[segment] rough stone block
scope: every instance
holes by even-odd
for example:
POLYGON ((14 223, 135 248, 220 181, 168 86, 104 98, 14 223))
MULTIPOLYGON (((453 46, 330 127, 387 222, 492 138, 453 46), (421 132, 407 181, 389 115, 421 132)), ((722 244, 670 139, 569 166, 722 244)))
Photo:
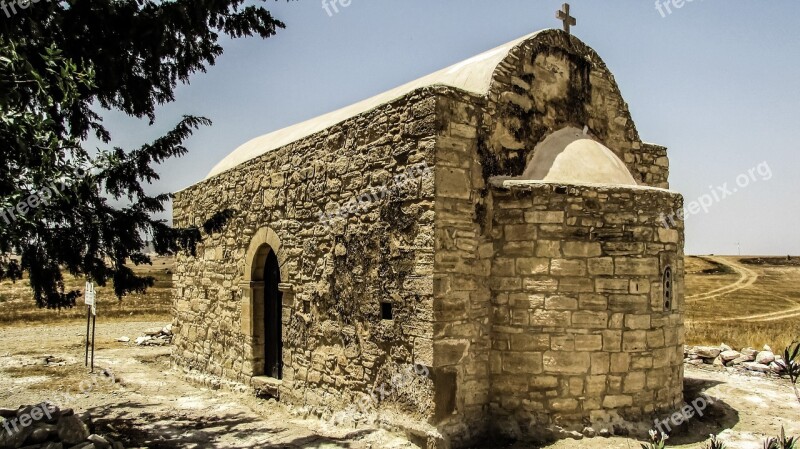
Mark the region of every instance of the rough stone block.
POLYGON ((591 374, 595 375, 608 374, 610 367, 610 354, 605 352, 596 352, 591 354, 591 374))
POLYGON ((647 334, 645 331, 627 331, 623 333, 623 351, 628 352, 641 352, 647 350, 647 342, 646 338, 647 334))
POLYGON ((591 362, 589 353, 583 353, 568 351, 549 351, 544 354, 543 360, 545 373, 562 374, 585 374, 589 372, 591 362))
POLYGON ((565 328, 570 326, 570 311, 558 311, 536 310, 530 314, 530 325, 533 326, 550 327, 565 328))
POLYGON ((558 241, 552 241, 540 240, 535 242, 535 253, 537 257, 553 258, 557 258, 562 257, 561 247, 561 243, 558 241))
POLYGON ((572 314, 572 325, 578 328, 603 329, 607 328, 608 320, 608 314, 605 312, 579 311, 572 314))
POLYGON ((603 350, 607 352, 616 352, 621 351, 622 337, 622 330, 606 330, 602 332, 603 338, 603 350))
POLYGON ((617 408, 627 407, 633 405, 633 397, 626 395, 607 395, 603 400, 603 407, 612 409, 617 408))
POLYGON ((630 365, 630 355, 626 353, 612 353, 610 356, 610 373, 623 373, 628 372, 630 365))
POLYGON ((566 398, 559 398, 557 399, 553 399, 549 401, 549 408, 556 412, 573 412, 577 410, 579 406, 579 402, 574 399, 566 398))
POLYGON ((492 276, 511 277, 516 276, 515 265, 515 259, 505 258, 495 258, 492 263, 491 272, 492 276))
POLYGON ((589 293, 594 291, 594 284, 591 279, 589 279, 582 277, 564 277, 559 280, 558 291, 564 293, 589 293))
POLYGON ((543 293, 556 292, 559 286, 559 281, 556 279, 544 277, 535 277, 533 278, 524 278, 522 282, 523 290, 531 292, 543 293))
POLYGON ((658 276, 660 273, 660 266, 658 258, 619 258, 615 258, 615 275, 624 276, 658 276))
POLYGON ((441 340, 434 342, 433 346, 435 362, 436 366, 446 366, 455 365, 461 362, 466 357, 470 342, 466 340, 441 340))
POLYGON ((536 351, 544 351, 550 348, 550 336, 546 334, 537 334, 526 333, 522 334, 514 334, 509 336, 510 348, 513 351, 523 352, 536 351))
POLYGON ((586 263, 582 260, 554 259, 550 263, 550 273, 555 276, 584 276, 586 273, 586 263))
POLYGON ((588 270, 589 274, 594 276, 603 275, 613 275, 614 267, 613 262, 613 258, 609 257, 600 257, 598 258, 594 258, 587 260, 588 270))
POLYGON ((437 194, 443 197, 462 199, 469 199, 471 195, 471 185, 469 173, 465 170, 447 167, 441 167, 436 170, 436 188, 437 194))
POLYGON ((674 229, 659 228, 658 231, 659 241, 663 243, 679 243, 680 235, 678 231, 674 229))
POLYGON ((520 275, 545 275, 549 273, 550 259, 544 258, 518 258, 516 261, 516 272, 520 275))
POLYGON ((625 329, 639 330, 643 330, 650 329, 651 325, 650 320, 650 315, 629 315, 631 314, 625 316, 625 329))
POLYGON ((626 374, 623 384, 623 393, 636 393, 644 390, 646 381, 646 377, 644 372, 634 372, 626 374))
POLYGON ((540 375, 538 376, 534 376, 530 378, 530 388, 537 390, 541 390, 554 389, 558 387, 559 383, 559 378, 555 376, 540 375))
POLYGON ((575 351, 574 337, 571 335, 562 335, 560 336, 555 336, 551 337, 551 345, 550 349, 554 351, 575 351))
POLYGON ((608 309, 608 300, 606 296, 598 294, 585 294, 579 294, 579 307, 581 310, 600 311, 604 311, 608 309))
POLYGON ((629 281, 625 279, 614 279, 600 278, 595 280, 595 285, 597 293, 628 293, 629 289, 629 281))
POLYGON ((545 308, 548 310, 578 310, 578 300, 574 298, 565 296, 550 296, 545 299, 545 308))
POLYGON ((603 346, 603 340, 602 335, 575 335, 575 351, 600 351, 603 346))
POLYGON ((512 352, 503 354, 503 371, 512 374, 540 374, 543 370, 543 358, 542 353, 536 353, 526 352, 522 353, 512 352))
POLYGON ((510 306, 514 308, 535 309, 545 307, 545 295, 524 293, 513 293, 509 295, 510 306))
POLYGON ((573 257, 590 258, 595 258, 602 255, 602 248, 600 243, 596 242, 564 242, 562 245, 562 249, 564 256, 569 258, 573 257))
POLYGON ((524 213, 526 223, 541 224, 560 224, 564 223, 565 215, 563 211, 533 211, 524 213))
POLYGON ((506 241, 525 241, 527 242, 536 240, 537 232, 536 226, 524 224, 510 224, 504 226, 504 236, 506 241))

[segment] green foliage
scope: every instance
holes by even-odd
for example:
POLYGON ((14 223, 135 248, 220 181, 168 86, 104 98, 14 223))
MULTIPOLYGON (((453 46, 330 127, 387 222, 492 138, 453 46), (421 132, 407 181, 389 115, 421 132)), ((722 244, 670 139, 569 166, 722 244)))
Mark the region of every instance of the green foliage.
POLYGON ((650 442, 645 444, 641 444, 641 449, 664 449, 666 446, 666 441, 668 440, 669 436, 660 432, 659 430, 650 430, 649 433, 650 438, 650 442))
POLYGON ((209 215, 204 225, 177 230, 151 215, 163 211, 170 194, 148 195, 145 186, 160 178, 153 166, 188 152, 183 143, 198 127, 211 125, 208 119, 186 115, 169 133, 149 144, 129 151, 111 145, 112 137, 102 123, 97 107, 155 121, 155 106, 174 100, 174 90, 179 82, 187 83, 191 74, 203 71, 221 55, 220 34, 233 38, 256 35, 267 39, 284 25, 262 7, 243 5, 243 0, 179 0, 163 2, 148 0, 41 1, 0 21, 0 279, 18 280, 27 272, 37 305, 50 308, 73 307, 80 291, 65 291, 61 270, 93 280, 102 286, 112 279, 116 296, 145 291, 155 280, 138 276, 125 264, 151 263, 144 251, 149 240, 159 255, 170 255, 182 250, 192 253, 204 234, 219 231, 232 212, 223 210, 209 215), (86 138, 96 136, 107 148, 86 149, 86 138))
POLYGON ((798 391, 797 383, 800 378, 800 341, 794 343, 785 349, 783 360, 780 362, 785 371, 789 376, 797 399, 800 403, 800 391, 798 391))
POLYGON ((710 435, 711 440, 707 446, 706 445, 706 449, 726 449, 726 448, 725 444, 717 439, 716 435, 711 434, 713 435, 710 435))
POLYGON ((764 442, 764 449, 800 449, 800 440, 794 437, 786 437, 784 428, 782 426, 781 430, 781 434, 776 438, 770 438, 764 442))

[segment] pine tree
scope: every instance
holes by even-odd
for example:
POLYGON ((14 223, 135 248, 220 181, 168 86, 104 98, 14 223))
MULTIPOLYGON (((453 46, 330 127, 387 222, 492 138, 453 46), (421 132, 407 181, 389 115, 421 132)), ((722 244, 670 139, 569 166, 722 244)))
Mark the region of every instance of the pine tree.
POLYGON ((155 280, 135 275, 129 265, 151 263, 145 251, 149 240, 158 255, 172 255, 182 250, 193 254, 204 233, 216 233, 230 216, 230 210, 212 211, 203 225, 184 229, 171 228, 165 221, 152 218, 153 214, 163 211, 170 194, 149 196, 142 185, 160 179, 155 166, 169 158, 183 156, 188 150, 182 143, 199 127, 211 124, 203 117, 186 116, 169 132, 151 143, 129 151, 113 146, 112 137, 102 123, 98 108, 121 111, 133 117, 155 121, 155 106, 173 101, 177 83, 188 83, 191 74, 205 71, 222 53, 220 35, 236 38, 256 35, 266 39, 285 26, 262 7, 243 5, 243 0, 106 0, 30 1, 24 10, 17 1, 0 1, 0 279, 20 279, 27 273, 36 303, 41 307, 57 308, 73 306, 80 291, 65 291, 62 271, 105 285, 112 280, 116 296, 145 291, 155 280), (88 136, 95 136, 108 147, 90 151, 85 147, 88 136), (122 199, 124 207, 109 204, 122 199))

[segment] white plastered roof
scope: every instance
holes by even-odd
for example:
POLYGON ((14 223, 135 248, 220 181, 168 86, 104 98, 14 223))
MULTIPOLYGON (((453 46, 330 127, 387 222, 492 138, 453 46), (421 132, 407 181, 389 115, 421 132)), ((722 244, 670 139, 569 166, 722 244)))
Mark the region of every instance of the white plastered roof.
POLYGON ((437 85, 449 86, 480 95, 488 94, 494 72, 497 67, 513 48, 541 32, 540 31, 515 40, 424 77, 339 110, 282 129, 253 139, 236 149, 214 167, 205 179, 210 178, 269 152, 324 130, 341 122, 399 98, 417 89, 437 85))

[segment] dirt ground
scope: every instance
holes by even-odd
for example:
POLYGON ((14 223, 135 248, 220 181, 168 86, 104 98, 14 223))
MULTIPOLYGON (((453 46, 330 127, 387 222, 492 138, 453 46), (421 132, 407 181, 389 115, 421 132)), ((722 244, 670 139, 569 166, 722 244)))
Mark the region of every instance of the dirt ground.
MULTIPOLYGON (((84 328, 82 307, 58 312, 36 309, 25 284, 0 283, 0 386, 0 408, 13 408, 46 400, 92 414, 97 432, 107 434, 133 448, 316 448, 323 449, 416 448, 405 440, 384 430, 362 427, 334 427, 320 421, 291 415, 279 402, 259 400, 251 394, 205 388, 189 382, 170 368, 169 347, 143 347, 115 341, 124 335, 133 340, 149 329, 161 327, 169 322, 172 260, 159 260, 144 272, 157 278, 157 285, 146 294, 119 301, 101 293, 101 315, 97 330, 96 371, 91 375, 84 366, 84 328)), ((687 257, 687 339, 689 344, 771 345, 778 351, 800 333, 800 265, 783 260, 711 257, 687 257)), ((686 401, 691 401, 703 394, 715 400, 701 418, 696 418, 669 440, 668 447, 703 449, 709 433, 719 435, 729 449, 761 448, 764 437, 777 435, 784 425, 788 434, 800 435, 800 408, 787 381, 754 377, 686 366, 686 401)), ((640 442, 627 438, 566 440, 550 445, 547 449, 640 449, 640 442)), ((531 448, 527 445, 509 445, 494 441, 481 448, 531 448)), ((70 278, 70 286, 80 287, 82 281, 70 278)))
MULTIPOLYGON (((6 387, 0 393, 0 407, 13 407, 49 400, 92 413, 97 431, 123 441, 127 447, 172 448, 364 448, 415 448, 402 438, 374 428, 335 428, 313 419, 307 420, 291 415, 278 403, 256 399, 252 395, 204 388, 188 382, 169 368, 169 347, 140 347, 115 341, 118 337, 127 336, 133 339, 148 329, 163 326, 164 322, 131 322, 99 325, 97 332, 96 374, 89 374, 83 363, 84 323, 0 328, 0 383, 6 387), (104 370, 112 371, 114 380, 103 374, 104 370)), ((687 397, 707 395, 716 401, 702 418, 689 423, 689 435, 720 434, 730 449, 760 448, 764 433, 777 434, 783 424, 791 434, 800 434, 800 408, 787 381, 736 375, 687 367, 687 397)), ((582 448, 593 449, 640 448, 638 441, 624 438, 567 440, 546 447, 553 449, 582 448)), ((699 439, 672 437, 670 447, 701 448, 699 439)), ((527 445, 509 446, 496 443, 485 447, 531 447, 527 445)))
POLYGON ((171 448, 380 448, 414 448, 410 444, 381 430, 331 428, 316 420, 303 420, 289 414, 280 404, 225 390, 213 390, 188 383, 177 373, 170 370, 169 347, 144 347, 114 342, 118 337, 127 336, 134 339, 148 329, 166 325, 152 322, 131 322, 122 324, 100 325, 97 329, 96 369, 93 376, 84 365, 85 324, 31 326, 0 329, 0 341, 4 343, 0 358, 0 383, 5 386, 0 395, 0 407, 16 408, 19 404, 31 404, 46 400, 92 414, 97 431, 123 442, 126 447, 171 448), (113 372, 114 383, 103 373, 104 369, 113 372), (57 361, 54 366, 44 366, 47 359, 57 361))

